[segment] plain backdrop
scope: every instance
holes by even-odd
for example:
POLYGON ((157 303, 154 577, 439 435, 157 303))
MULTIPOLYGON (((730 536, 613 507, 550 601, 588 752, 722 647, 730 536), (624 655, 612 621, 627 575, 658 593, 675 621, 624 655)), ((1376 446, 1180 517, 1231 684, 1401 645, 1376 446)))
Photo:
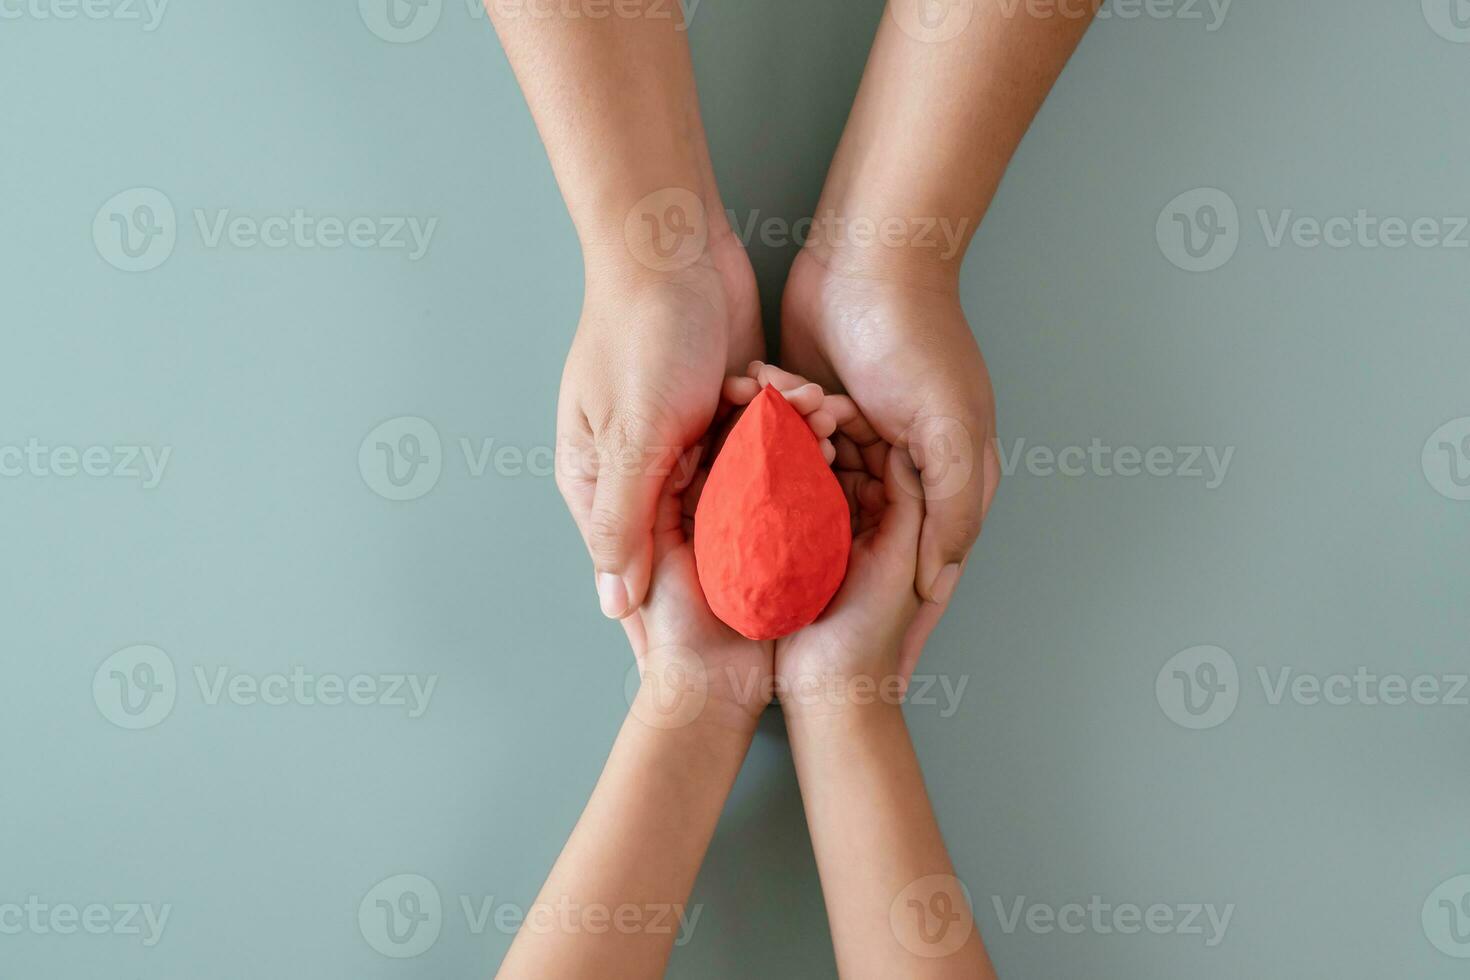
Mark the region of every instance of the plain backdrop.
MULTIPOLYGON (((530 117, 485 15, 457 0, 421 8, 425 36, 406 42, 372 1, 167 5, 26 0, 0 20, 0 636, 0 975, 9 978, 444 978, 491 974, 587 798, 623 715, 630 657, 620 630, 597 613, 590 564, 546 468, 559 372, 580 310, 580 254, 530 117), (420 934, 406 947, 383 941, 383 897, 420 934), (378 443, 427 468, 394 485, 378 443), (157 941, 130 905, 169 910, 157 941), (314 230, 264 245, 299 210, 314 230), (358 247, 320 221, 360 222, 358 247), (422 256, 413 250, 409 218, 430 234, 422 256)), ((1464 976, 1470 944, 1466 745, 1470 710, 1452 678, 1469 670, 1470 316, 1466 115, 1470 31, 1456 27, 1454 0, 1241 0, 1224 10, 1183 1, 1110 10, 1085 39, 1021 148, 967 261, 963 299, 994 376, 1008 474, 957 599, 918 667, 931 689, 906 709, 941 823, 1004 978, 1446 978, 1464 976), (1171 926, 1121 933, 1111 911, 1066 913, 1067 905, 1165 907, 1171 926), (1388 705, 1377 695, 1388 674, 1439 693, 1388 705), (1383 219, 1421 223, 1419 241, 1385 245, 1383 219), (1192 904, 1230 914, 1222 936, 1187 913, 1192 904), (1312 245, 1311 223, 1336 218, 1336 243, 1312 245), (1207 448, 1229 466, 1212 480, 1207 448)), ((877 0, 702 0, 690 30, 716 170, 737 223, 792 222, 811 212, 881 13, 877 0)), ((670 976, 818 978, 835 974, 822 901, 780 717, 760 731, 691 899, 700 914, 670 976)), ((794 247, 756 234, 750 247, 771 312, 794 247)), ((931 134, 895 133, 921 159, 931 134)))

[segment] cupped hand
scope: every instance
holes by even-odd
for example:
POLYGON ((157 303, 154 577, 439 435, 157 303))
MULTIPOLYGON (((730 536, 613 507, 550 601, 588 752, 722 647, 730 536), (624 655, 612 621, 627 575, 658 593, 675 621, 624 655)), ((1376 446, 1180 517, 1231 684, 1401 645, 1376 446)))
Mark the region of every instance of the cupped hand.
POLYGON ((787 283, 782 310, 782 364, 831 390, 850 394, 882 439, 905 450, 920 475, 924 501, 915 583, 920 596, 942 608, 953 594, 964 563, 979 534, 999 482, 1000 468, 995 446, 994 399, 986 365, 961 308, 956 282, 944 277, 910 276, 848 261, 840 255, 819 255, 819 249, 807 248, 798 256, 787 283))
POLYGON ((754 722, 771 698, 774 643, 749 640, 721 622, 709 608, 698 581, 693 548, 692 518, 704 472, 692 481, 677 479, 667 481, 657 503, 651 538, 651 574, 645 602, 621 621, 637 659, 642 685, 652 693, 634 704, 635 714, 655 727, 678 728, 703 718, 716 718, 727 723, 754 722))
MULTIPOLYGON (((719 620, 710 609, 698 580, 693 545, 693 521, 700 494, 724 437, 762 386, 751 376, 731 376, 722 383, 723 394, 711 429, 679 459, 674 474, 664 482, 657 501, 651 539, 651 574, 645 602, 621 621, 636 655, 644 685, 654 684, 660 690, 636 711, 652 723, 674 728, 691 722, 708 711, 755 718, 771 699, 775 642, 749 640, 719 620)), ((829 402, 816 384, 787 384, 782 393, 817 435, 829 461, 837 452, 832 440, 838 422, 826 409, 829 402)))
POLYGON ((654 561, 654 528, 663 486, 687 451, 703 437, 715 416, 724 376, 760 354, 763 346, 755 278, 743 249, 729 232, 711 240, 705 253, 691 266, 669 273, 656 273, 631 261, 626 267, 589 269, 581 320, 566 363, 558 400, 556 480, 592 557, 601 609, 609 617, 623 619, 644 602, 654 561))
POLYGON ((781 368, 757 362, 750 365, 750 378, 725 383, 730 400, 744 405, 765 385, 775 386, 800 410, 819 439, 847 500, 852 521, 853 541, 843 585, 815 622, 776 643, 774 682, 787 710, 799 710, 804 700, 823 700, 858 679, 888 689, 885 695, 899 697, 943 608, 923 603, 914 586, 925 503, 918 475, 906 452, 896 451, 877 432, 849 396, 825 394, 820 386, 781 368))

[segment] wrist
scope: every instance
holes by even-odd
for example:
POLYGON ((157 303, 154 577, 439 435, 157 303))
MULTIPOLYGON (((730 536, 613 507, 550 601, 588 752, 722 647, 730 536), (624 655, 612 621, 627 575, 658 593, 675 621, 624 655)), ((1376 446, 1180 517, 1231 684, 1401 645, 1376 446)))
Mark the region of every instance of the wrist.
POLYGON ((671 720, 666 708, 660 704, 661 697, 640 692, 631 705, 627 725, 637 727, 641 737, 651 743, 666 746, 670 752, 690 752, 703 758, 726 757, 743 759, 757 729, 759 713, 744 705, 738 705, 716 698, 708 698, 697 712, 671 720))
POLYGON ((752 738, 760 717, 772 697, 768 670, 751 669, 749 678, 734 682, 727 674, 738 671, 735 667, 708 668, 693 650, 677 647, 667 647, 642 665, 639 687, 630 703, 630 717, 651 731, 670 733, 680 738, 743 739, 747 741, 752 738))
POLYGON ((608 278, 626 282, 665 282, 701 268, 713 268, 713 254, 734 236, 713 179, 687 175, 678 177, 649 177, 614 184, 588 196, 587 204, 571 208, 589 282, 608 278))
POLYGON ((897 671, 897 658, 885 658, 880 662, 854 669, 783 670, 777 674, 774 686, 775 694, 787 718, 841 726, 870 724, 893 714, 900 714, 908 686, 907 680, 897 671))
POLYGON ((859 749, 863 745, 891 740, 896 734, 908 731, 901 704, 889 698, 849 699, 836 704, 824 702, 791 705, 782 700, 782 708, 789 736, 794 743, 830 745, 844 751, 859 749))
POLYGON ((960 271, 975 229, 973 220, 940 207, 925 207, 920 201, 898 201, 880 196, 870 199, 850 199, 840 193, 825 196, 811 219, 811 231, 804 236, 802 253, 829 273, 838 277, 877 280, 957 293, 960 271))

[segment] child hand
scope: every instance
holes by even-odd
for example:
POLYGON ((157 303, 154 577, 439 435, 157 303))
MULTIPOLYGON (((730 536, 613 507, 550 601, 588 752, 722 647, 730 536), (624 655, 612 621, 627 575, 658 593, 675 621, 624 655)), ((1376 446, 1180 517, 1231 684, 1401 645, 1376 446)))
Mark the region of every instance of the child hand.
POLYGON ((873 698, 897 702, 925 642, 947 605, 924 604, 914 587, 924 509, 922 484, 908 453, 884 442, 848 396, 822 394, 820 387, 780 368, 755 362, 751 366, 751 377, 738 386, 727 380, 726 392, 747 402, 765 385, 773 385, 789 396, 801 392, 808 421, 819 436, 830 433, 823 447, 847 499, 853 522, 853 543, 845 579, 836 596, 814 623, 775 644, 775 683, 786 712, 843 701, 850 685, 859 685, 873 698))
MULTIPOLYGON (((722 712, 735 722, 757 717, 771 698, 774 641, 750 641, 720 621, 709 608, 698 581, 693 548, 693 515, 718 447, 742 412, 763 386, 752 376, 733 376, 725 380, 721 404, 709 434, 679 461, 665 482, 654 522, 652 564, 648 597, 643 607, 622 621, 637 658, 645 689, 634 710, 648 722, 660 727, 683 727, 708 710, 722 712)), ((787 399, 814 430, 830 463, 837 452, 831 438, 838 425, 819 386, 796 384, 782 389, 787 399)))

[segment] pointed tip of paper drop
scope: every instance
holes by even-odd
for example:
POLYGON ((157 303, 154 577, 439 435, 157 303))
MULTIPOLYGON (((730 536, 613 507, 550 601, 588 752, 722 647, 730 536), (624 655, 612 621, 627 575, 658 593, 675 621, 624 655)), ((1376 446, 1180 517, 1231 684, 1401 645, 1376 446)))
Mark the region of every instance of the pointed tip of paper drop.
POLYGON ((768 386, 755 398, 730 433, 704 487, 695 517, 695 553, 700 582, 710 607, 721 620, 752 640, 783 637, 815 620, 844 579, 851 542, 850 513, 843 493, 808 425, 777 389, 768 386))
MULTIPOLYGON (((806 427, 804 421, 781 392, 769 385, 762 389, 746 410, 746 415, 754 415, 760 422, 785 426, 793 423, 809 434, 811 430, 806 427)), ((741 422, 745 422, 745 416, 742 416, 741 422)))

